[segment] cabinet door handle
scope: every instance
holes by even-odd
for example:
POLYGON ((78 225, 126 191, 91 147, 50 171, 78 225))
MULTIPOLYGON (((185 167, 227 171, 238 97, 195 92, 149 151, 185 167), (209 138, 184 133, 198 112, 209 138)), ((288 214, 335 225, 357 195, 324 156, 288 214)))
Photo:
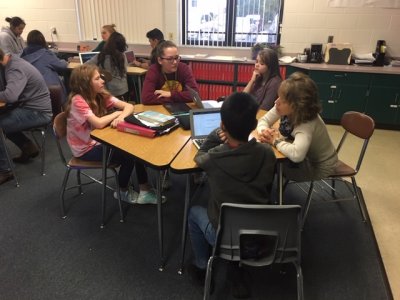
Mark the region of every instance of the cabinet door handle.
POLYGON ((334 104, 336 102, 333 100, 328 100, 327 102, 330 104, 334 104))
POLYGON ((389 106, 391 107, 389 108, 398 108, 398 105, 393 104, 389 106))
POLYGON ((343 78, 347 76, 347 74, 334 74, 334 77, 337 78, 343 78))

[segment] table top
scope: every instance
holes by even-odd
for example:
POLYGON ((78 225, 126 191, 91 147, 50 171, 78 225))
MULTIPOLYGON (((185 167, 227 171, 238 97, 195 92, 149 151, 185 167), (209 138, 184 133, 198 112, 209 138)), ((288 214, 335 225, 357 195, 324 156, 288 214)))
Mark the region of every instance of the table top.
MULTIPOLYGON (((168 168, 170 164, 190 138, 190 131, 184 130, 180 127, 169 134, 153 138, 146 137, 124 132, 121 132, 116 129, 109 127, 101 129, 96 129, 92 131, 91 136, 94 139, 109 146, 120 149, 132 155, 147 165, 157 169, 163 169, 168 168)), ((139 112, 145 110, 152 110, 167 114, 169 114, 162 105, 145 105, 139 104, 135 106, 135 112, 139 112)))
MULTIPOLYGON (((130 75, 143 75, 147 73, 147 70, 139 67, 132 66, 128 66, 127 69, 127 74, 130 75)), ((75 62, 73 61, 68 63, 68 69, 73 69, 81 65, 80 62, 75 62)))

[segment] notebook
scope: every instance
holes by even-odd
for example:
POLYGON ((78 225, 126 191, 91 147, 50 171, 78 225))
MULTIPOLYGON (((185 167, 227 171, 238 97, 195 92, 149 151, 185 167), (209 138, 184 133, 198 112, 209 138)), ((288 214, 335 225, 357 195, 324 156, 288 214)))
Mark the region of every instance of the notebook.
POLYGON ((187 87, 186 87, 188 90, 189 91, 194 103, 195 103, 198 108, 203 109, 216 108, 221 107, 222 103, 223 102, 218 102, 214 100, 207 100, 203 101, 200 96, 198 92, 188 86, 187 87))
POLYGON ((184 114, 188 114, 191 109, 186 103, 178 102, 174 103, 164 103, 163 105, 167 110, 170 114, 176 116, 184 114))
POLYGON ((98 54, 100 52, 80 52, 79 55, 80 63, 83 64, 89 60, 94 56, 98 54))
POLYGON ((134 51, 130 50, 129 51, 125 51, 124 53, 128 63, 129 64, 133 63, 135 60, 135 56, 134 51))
POLYGON ((191 135, 192 141, 199 150, 202 144, 211 131, 219 127, 220 127, 221 118, 220 113, 220 108, 214 108, 212 109, 195 109, 190 111, 190 117, 191 135))

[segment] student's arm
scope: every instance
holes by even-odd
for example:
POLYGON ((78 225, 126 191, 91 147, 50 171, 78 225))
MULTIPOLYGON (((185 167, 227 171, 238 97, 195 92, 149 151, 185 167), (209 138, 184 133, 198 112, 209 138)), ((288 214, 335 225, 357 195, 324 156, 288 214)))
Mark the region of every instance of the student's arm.
POLYGON ((144 80, 143 85, 141 96, 142 103, 146 105, 158 104, 162 104, 163 103, 162 99, 160 99, 154 94, 156 90, 161 88, 159 80, 161 73, 158 66, 156 65, 152 65, 149 69, 144 80))
POLYGON ((197 164, 202 167, 204 167, 204 163, 206 162, 208 153, 209 150, 214 148, 224 143, 224 141, 220 138, 219 134, 220 128, 216 128, 218 129, 213 130, 207 137, 205 141, 200 148, 194 159, 197 164))
POLYGON ((119 122, 120 122, 124 121, 125 117, 129 116, 130 115, 134 112, 134 106, 131 104, 113 97, 115 102, 114 103, 114 107, 119 109, 122 110, 121 114, 111 122, 111 127, 116 128, 119 122))
POLYGON ((295 163, 302 162, 305 158, 308 152, 312 139, 314 128, 314 124, 316 123, 311 121, 300 125, 294 128, 293 133, 294 138, 293 142, 280 141, 276 146, 277 149, 289 159, 295 163))
POLYGON ((252 76, 250 80, 244 89, 243 92, 250 93, 252 92, 253 88, 254 85, 257 79, 260 75, 257 71, 253 70, 252 76))
POLYGON ((6 102, 7 103, 16 103, 24 90, 27 84, 27 78, 22 70, 14 69, 7 71, 5 75, 6 86, 5 90, 0 92, 0 99, 6 102))
POLYGON ((263 117, 259 119, 257 127, 257 131, 259 139, 261 142, 268 143, 272 144, 275 133, 275 129, 272 129, 273 124, 277 121, 280 117, 276 111, 275 105, 273 108, 266 113, 263 117))
POLYGON ((48 51, 49 63, 49 65, 57 72, 60 74, 62 74, 66 69, 67 71, 68 63, 66 60, 60 59, 52 52, 50 50, 46 50, 48 51))

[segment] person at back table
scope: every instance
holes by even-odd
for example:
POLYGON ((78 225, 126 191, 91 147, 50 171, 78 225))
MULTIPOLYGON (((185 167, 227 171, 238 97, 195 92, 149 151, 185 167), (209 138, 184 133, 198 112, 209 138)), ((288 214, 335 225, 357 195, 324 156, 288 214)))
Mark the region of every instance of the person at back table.
MULTIPOLYGON (((210 255, 209 246, 214 246, 221 204, 225 202, 236 203, 261 204, 268 204, 274 176, 276 160, 275 154, 269 145, 256 142, 255 138, 249 139, 249 135, 257 126, 256 116, 258 109, 258 105, 253 96, 246 93, 232 93, 223 103, 221 110, 221 127, 211 132, 195 157, 196 163, 207 173, 211 194, 208 198, 208 208, 200 206, 194 206, 190 209, 188 220, 189 232, 195 260, 193 265, 190 265, 188 270, 191 277, 201 285, 204 285, 204 281, 207 263, 210 255)), ((242 285, 243 282, 240 277, 233 277, 236 286, 242 285)))
POLYGON ((259 105, 259 109, 270 110, 274 106, 274 102, 278 97, 278 90, 282 80, 280 73, 278 57, 276 51, 267 48, 260 51, 257 56, 255 64, 255 68, 253 72, 250 80, 243 91, 252 94, 256 99, 259 105))
POLYGON ((112 33, 116 32, 116 28, 115 30, 116 25, 115 24, 112 24, 108 25, 104 25, 102 28, 101 33, 102 41, 91 51, 96 52, 100 52, 104 47, 109 38, 112 33))
POLYGON ((277 149, 289 159, 283 163, 283 174, 287 179, 297 181, 308 181, 325 178, 331 174, 335 167, 338 160, 337 154, 334 146, 329 136, 326 126, 319 113, 321 110, 321 104, 318 95, 318 89, 314 81, 305 74, 300 72, 296 72, 289 76, 281 85, 278 92, 279 97, 275 102, 275 106, 269 111, 259 120, 257 129, 260 141, 274 145, 277 149), (280 118, 280 123, 279 132, 271 127, 280 118))
POLYGON ((121 100, 128 101, 129 99, 129 94, 127 78, 127 67, 128 65, 126 57, 124 53, 128 47, 125 37, 120 32, 113 32, 104 47, 100 52, 100 53, 92 57, 86 64, 95 64, 103 70, 107 71, 111 76, 111 80, 106 83, 107 90, 113 95, 121 100))
POLYGON ((143 86, 142 93, 142 104, 161 104, 169 102, 193 102, 190 92, 186 89, 187 85, 198 92, 198 87, 191 70, 187 64, 180 62, 180 58, 177 47, 172 41, 164 41, 157 46, 157 64, 152 64, 146 75, 143 86))
POLYGON ((140 67, 146 69, 147 69, 153 64, 157 63, 157 59, 156 48, 158 44, 164 41, 164 35, 161 30, 157 29, 159 28, 155 28, 147 32, 146 36, 152 49, 149 60, 143 59, 139 60, 135 60, 133 63, 134 66, 140 67))
MULTIPOLYGON (((70 80, 70 85, 71 91, 65 111, 67 114, 67 141, 74 156, 87 161, 101 161, 102 157, 103 149, 102 145, 91 138, 90 134, 93 129, 99 129, 104 128, 109 125, 114 128, 127 116, 132 114, 134 109, 133 105, 120 100, 112 96, 109 92, 104 89, 104 81, 97 66, 92 64, 85 64, 73 69, 70 80)), ((112 154, 111 161, 120 164, 120 168, 118 174, 118 182, 120 189, 121 200, 130 203, 146 204, 149 203, 157 203, 156 195, 149 185, 147 179, 147 174, 144 166, 140 163, 136 163, 136 169, 140 190, 139 195, 129 188, 129 182, 135 163, 134 157, 119 149, 114 149, 112 154)), ((118 198, 115 192, 113 197, 118 198)))
POLYGON ((20 55, 25 47, 25 43, 21 35, 26 25, 25 21, 19 17, 14 17, 10 18, 8 17, 4 19, 11 25, 8 27, 2 27, 0 34, 0 47, 5 54, 13 54, 20 55))
MULTIPOLYGON (((38 148, 22 131, 35 127, 46 125, 51 121, 52 115, 52 110, 50 97, 48 88, 42 76, 36 68, 26 61, 16 55, 6 54, 0 48, 0 100, 7 102, 8 108, 0 114, 0 126, 3 130, 7 138, 21 149, 21 155, 12 159, 18 163, 25 163, 39 154, 38 148)), ((12 174, 9 170, 9 166, 6 157, 4 145, 0 142, 0 184, 12 179, 12 174)))
POLYGON ((59 77, 67 70, 68 64, 67 60, 59 59, 55 53, 48 49, 48 46, 44 36, 39 30, 33 30, 29 32, 27 39, 27 47, 22 51, 21 57, 30 63, 39 70, 48 86, 54 85, 58 85, 62 87, 62 103, 65 103, 66 99, 66 91, 64 81, 59 77))

